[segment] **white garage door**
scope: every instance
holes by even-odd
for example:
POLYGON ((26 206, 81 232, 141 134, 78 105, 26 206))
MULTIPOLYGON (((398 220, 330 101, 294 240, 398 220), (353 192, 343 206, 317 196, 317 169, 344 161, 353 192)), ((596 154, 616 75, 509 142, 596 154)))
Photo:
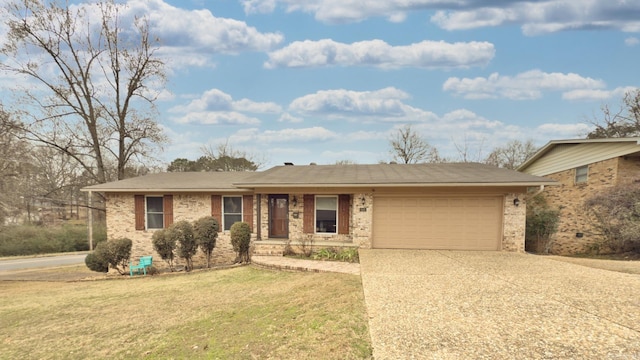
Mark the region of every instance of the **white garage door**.
POLYGON ((373 228, 373 248, 380 248, 476 250, 499 250, 502 233, 502 196, 433 197, 399 196, 375 196, 374 201, 373 228))

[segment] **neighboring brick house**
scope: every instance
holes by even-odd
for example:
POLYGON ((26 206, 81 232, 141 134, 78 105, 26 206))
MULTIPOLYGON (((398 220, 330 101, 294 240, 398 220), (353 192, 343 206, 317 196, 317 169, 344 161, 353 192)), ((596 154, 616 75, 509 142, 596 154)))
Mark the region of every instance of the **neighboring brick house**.
POLYGON ((556 140, 548 143, 516 170, 538 176, 543 176, 557 181, 561 186, 546 188, 544 195, 549 205, 560 210, 560 221, 558 231, 554 236, 551 252, 558 254, 573 254, 587 252, 590 244, 600 241, 601 237, 595 233, 586 216, 583 205, 586 199, 601 190, 615 186, 640 181, 640 138, 611 138, 607 139, 594 139, 556 140))
POLYGON ((216 262, 227 262, 233 259, 228 229, 234 221, 247 221, 252 227, 254 252, 281 252, 287 242, 313 241, 316 247, 341 246, 372 248, 446 249, 524 251, 525 206, 518 206, 529 187, 555 184, 552 180, 486 165, 466 163, 462 164, 435 164, 403 165, 395 164, 278 166, 262 172, 162 173, 88 187, 82 190, 105 193, 108 238, 128 237, 134 241, 133 256, 153 254, 151 239, 153 231, 180 220, 192 221, 203 216, 212 215, 220 220, 223 227, 214 253, 216 262))

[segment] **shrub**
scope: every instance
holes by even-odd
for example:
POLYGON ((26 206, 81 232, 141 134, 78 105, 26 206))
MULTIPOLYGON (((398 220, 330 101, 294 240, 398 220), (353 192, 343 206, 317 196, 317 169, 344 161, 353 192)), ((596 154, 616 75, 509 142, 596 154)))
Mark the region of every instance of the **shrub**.
POLYGON ((525 247, 527 251, 541 252, 548 255, 553 244, 552 236, 557 232, 560 214, 560 210, 551 209, 543 195, 539 195, 527 200, 526 230, 525 228, 525 247))
POLYGON ((233 248, 237 255, 235 262, 238 263, 246 263, 250 262, 250 258, 249 253, 251 237, 251 230, 249 224, 245 222, 237 222, 232 225, 230 229, 231 241, 233 248))
POLYGON ((152 243, 155 251, 160 255, 162 259, 168 263, 169 267, 172 272, 174 271, 174 263, 173 263, 175 256, 176 243, 175 239, 170 237, 166 235, 166 230, 158 230, 153 233, 152 238, 152 243))
POLYGON ((132 245, 132 241, 127 238, 121 238, 99 243, 92 254, 91 252, 85 259, 85 263, 90 270, 98 272, 107 272, 109 268, 115 269, 121 275, 125 274, 125 269, 128 265, 130 258, 132 245))
POLYGON ((591 249, 599 251, 603 248, 607 248, 613 252, 620 253, 631 251, 640 252, 640 185, 635 184, 617 186, 607 189, 596 194, 585 201, 585 211, 593 226, 595 232, 602 236, 603 240, 602 243, 592 244, 591 249))
POLYGON ((170 225, 166 230, 166 236, 168 237, 177 244, 177 252, 178 256, 184 259, 186 263, 185 270, 190 272, 193 268, 192 258, 196 254, 198 247, 194 237, 193 226, 186 219, 170 225))
POLYGON ((207 216, 199 219, 194 222, 193 230, 196 242, 206 256, 207 268, 210 268, 212 253, 215 246, 218 235, 219 227, 219 222, 213 217, 207 216))
POLYGON ((103 247, 101 243, 93 252, 88 254, 85 258, 85 263, 88 268, 93 271, 107 273, 109 269, 109 264, 101 250, 103 247))
POLYGON ((357 248, 345 248, 341 249, 335 248, 322 248, 313 254, 312 258, 315 260, 327 260, 347 262, 356 263, 354 262, 359 262, 359 256, 357 248))
MULTIPOLYGON (((59 226, 16 225, 0 226, 0 256, 32 255, 36 254, 55 253, 75 251, 84 251, 89 250, 88 234, 86 225, 81 225, 66 224, 59 226)), ((104 223, 94 224, 94 249, 97 244, 106 240, 106 228, 104 223)))

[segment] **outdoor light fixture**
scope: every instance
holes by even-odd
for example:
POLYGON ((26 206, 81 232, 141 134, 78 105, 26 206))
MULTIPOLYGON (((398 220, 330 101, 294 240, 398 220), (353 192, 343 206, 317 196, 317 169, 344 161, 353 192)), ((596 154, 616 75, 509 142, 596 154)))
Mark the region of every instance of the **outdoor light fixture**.
POLYGON ((292 203, 295 208, 297 205, 297 198, 294 194, 293 200, 292 198, 292 203))
POLYGON ((519 198, 516 197, 513 201, 514 206, 518 207, 520 205, 520 201, 519 198))

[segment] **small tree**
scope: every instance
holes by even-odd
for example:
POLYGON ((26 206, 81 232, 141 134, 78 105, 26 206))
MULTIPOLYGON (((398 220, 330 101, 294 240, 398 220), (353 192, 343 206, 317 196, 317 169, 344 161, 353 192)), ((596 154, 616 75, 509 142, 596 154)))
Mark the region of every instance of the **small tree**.
POLYGON ((115 269, 119 273, 122 275, 126 274, 125 269, 128 265, 130 259, 132 244, 132 240, 125 238, 120 238, 118 239, 110 240, 97 245, 95 251, 85 258, 85 263, 90 270, 100 272, 107 272, 109 268, 115 269))
POLYGON ((403 127, 396 130, 391 136, 389 140, 389 144, 391 147, 390 153, 393 161, 405 164, 428 163, 432 163, 443 162, 439 155, 437 149, 429 145, 427 141, 418 133, 412 129, 411 125, 404 125, 403 127))
POLYGON ((176 241, 172 238, 167 235, 165 230, 159 230, 153 233, 152 240, 153 246, 156 252, 160 255, 162 259, 168 263, 169 267, 172 272, 174 271, 174 264, 173 262, 175 257, 176 241))
POLYGON ((230 230, 231 238, 231 242, 234 250, 237 254, 236 263, 250 263, 250 258, 249 253, 251 237, 251 230, 249 224, 245 222, 236 222, 231 226, 230 230))
POLYGON ((186 263, 185 271, 191 271, 193 268, 192 257, 196 254, 198 247, 194 237, 193 226, 186 219, 173 224, 168 228, 166 230, 166 236, 168 237, 177 244, 177 252, 178 256, 184 259, 186 263))
POLYGON ((219 227, 219 223, 214 217, 206 216, 195 221, 193 226, 195 239, 197 244, 206 256, 207 264, 207 268, 210 268, 212 253, 215 246, 218 235, 219 227))
POLYGON ((542 195, 538 195, 527 201, 526 229, 525 238, 525 246, 528 251, 534 251, 548 254, 553 244, 552 236, 557 231, 558 227, 560 212, 559 210, 551 209, 542 195))

